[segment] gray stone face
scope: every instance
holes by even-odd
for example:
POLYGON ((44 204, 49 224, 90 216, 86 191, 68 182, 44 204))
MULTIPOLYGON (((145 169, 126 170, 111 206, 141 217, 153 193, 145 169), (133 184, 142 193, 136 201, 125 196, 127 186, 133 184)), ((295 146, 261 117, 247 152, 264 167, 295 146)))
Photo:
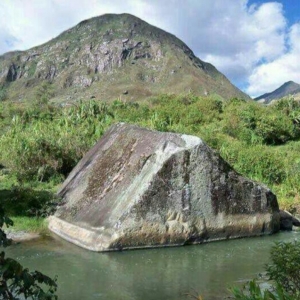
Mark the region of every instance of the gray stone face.
POLYGON ((280 229, 285 231, 289 231, 293 230, 293 226, 300 227, 300 221, 290 213, 288 211, 280 210, 280 229))
POLYGON ((65 204, 60 207, 55 215, 49 218, 49 228, 58 235, 82 247, 95 251, 103 251, 164 246, 172 246, 207 242, 217 240, 268 234, 278 231, 280 225, 278 204, 275 196, 269 189, 238 174, 198 137, 169 133, 156 132, 126 124, 118 124, 111 127, 99 142, 87 153, 70 174, 59 192, 65 204))

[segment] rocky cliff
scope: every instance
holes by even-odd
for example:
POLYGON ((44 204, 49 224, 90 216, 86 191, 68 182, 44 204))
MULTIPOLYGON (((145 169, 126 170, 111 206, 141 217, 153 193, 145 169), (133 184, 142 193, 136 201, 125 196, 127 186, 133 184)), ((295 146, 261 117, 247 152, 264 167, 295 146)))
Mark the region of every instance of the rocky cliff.
POLYGON ((20 51, 8 53, 0 56, 0 89, 5 89, 9 98, 15 100, 29 100, 33 98, 35 89, 45 81, 52 83, 53 96, 55 101, 70 101, 82 98, 95 98, 107 100, 121 97, 131 100, 136 100, 162 93, 186 93, 191 91, 198 95, 217 94, 224 98, 237 97, 248 99, 250 98, 230 83, 226 77, 210 64, 202 61, 194 55, 190 48, 176 37, 137 18, 128 14, 115 15, 109 14, 83 21, 52 40, 40 46, 35 47, 27 51, 20 51))
POLYGON ((137 248, 184 245, 226 239, 268 234, 278 231, 280 225, 278 204, 275 196, 269 189, 238 174, 199 138, 180 134, 155 132, 132 125, 120 124, 113 126, 91 150, 81 160, 66 180, 59 193, 65 203, 58 210, 55 216, 50 217, 49 228, 58 235, 80 246, 95 251, 106 251, 137 248))

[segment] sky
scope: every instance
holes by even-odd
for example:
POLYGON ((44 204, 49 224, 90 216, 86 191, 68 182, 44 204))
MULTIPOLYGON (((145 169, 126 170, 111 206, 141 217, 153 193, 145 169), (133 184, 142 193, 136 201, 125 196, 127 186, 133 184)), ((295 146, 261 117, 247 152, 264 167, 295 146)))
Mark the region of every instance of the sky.
POLYGON ((253 97, 272 91, 287 81, 292 80, 300 84, 300 0, 265 1, 261 0, 0 0, 0 54, 15 50, 25 50, 48 41, 67 29, 86 19, 108 13, 130 13, 142 19, 175 35, 187 44, 200 59, 213 64, 234 84, 253 97))

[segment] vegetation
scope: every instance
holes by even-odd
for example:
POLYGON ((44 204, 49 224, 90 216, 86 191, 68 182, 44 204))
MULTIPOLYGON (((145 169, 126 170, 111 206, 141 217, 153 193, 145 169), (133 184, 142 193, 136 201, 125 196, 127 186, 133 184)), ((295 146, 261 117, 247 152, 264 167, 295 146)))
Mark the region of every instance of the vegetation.
POLYGON ((0 101, 2 101, 6 100, 7 96, 7 87, 4 85, 0 85, 0 101))
MULTIPOLYGON (((82 156, 87 150, 104 132, 104 125, 111 114, 105 104, 99 105, 94 102, 88 102, 86 103, 80 103, 68 109, 55 108, 48 105, 34 105, 24 110, 9 112, 11 123, 7 129, 3 128, 4 133, 1 138, 1 158, 2 164, 10 170, 10 174, 14 176, 18 182, 35 181, 52 181, 57 184, 67 175, 82 156)), ((4 116, 4 120, 7 112, 3 112, 4 116)))
MULTIPOLYGON (((29 211, 38 211, 42 209, 43 204, 53 202, 53 192, 56 185, 62 182, 83 155, 102 135, 111 124, 122 121, 136 124, 160 131, 171 131, 199 136, 222 155, 237 171, 246 176, 269 185, 278 196, 280 205, 285 208, 298 207, 299 201, 300 162, 298 151, 300 144, 300 104, 291 98, 283 99, 274 105, 264 106, 257 103, 236 99, 222 101, 216 97, 201 98, 190 94, 185 96, 163 95, 142 103, 126 102, 117 100, 110 104, 93 101, 80 101, 71 105, 58 106, 50 105, 47 98, 27 104, 0 103, 0 163, 3 167, 0 183, 0 193, 5 194, 7 199, 11 199, 10 194, 13 187, 15 201, 6 200, 7 208, 12 215, 30 215, 29 211)), ((40 88, 49 92, 48 85, 40 88)))
MULTIPOLYGON (((55 294, 57 289, 56 278, 54 280, 38 271, 34 271, 32 272, 22 266, 20 263, 13 259, 5 257, 5 253, 1 251, 0 256, 0 299, 12 300, 23 299, 53 300, 58 298, 55 294)), ((2 228, 5 224, 8 227, 13 225, 13 221, 4 214, 4 210, 0 206, 0 246, 8 247, 11 241, 8 239, 2 228)))
POLYGON ((53 101, 58 102, 94 97, 98 99, 113 100, 121 96, 125 98, 138 100, 148 98, 152 95, 157 95, 168 92, 177 93, 191 89, 200 95, 207 93, 217 93, 223 97, 241 97, 249 100, 251 98, 235 87, 213 66, 198 59, 188 47, 176 37, 129 14, 109 14, 85 20, 44 44, 27 51, 17 51, 0 56, 0 84, 4 83, 6 87, 5 97, 14 101, 27 100, 31 101, 45 81, 50 82, 54 93, 47 93, 53 101), (132 24, 134 24, 134 39, 132 35, 132 24), (126 37, 130 37, 127 42, 121 43, 126 37), (99 55, 99 51, 106 55, 99 55))
POLYGON ((300 242, 286 243, 281 242, 274 245, 271 250, 271 264, 266 265, 266 277, 272 283, 269 289, 263 290, 255 280, 251 281, 242 289, 236 288, 232 288, 231 291, 234 296, 234 299, 245 300, 295 300, 300 299, 300 242))
MULTIPOLYGON (((122 122, 134 123, 151 129, 197 135, 220 153, 237 171, 246 176, 269 185, 278 196, 281 207, 291 209, 300 209, 300 161, 299 157, 300 135, 300 104, 289 97, 269 106, 263 106, 257 103, 236 99, 225 101, 213 96, 202 98, 191 94, 183 96, 164 95, 139 103, 117 100, 112 103, 89 101, 79 101, 71 105, 56 106, 48 103, 52 88, 44 84, 36 92, 36 100, 29 103, 15 103, 4 101, 0 102, 0 196, 5 210, 16 220, 21 221, 21 227, 40 231, 44 229, 43 217, 53 212, 59 200, 54 195, 57 185, 62 182, 79 160, 113 123, 122 122), (38 97, 44 91, 45 97, 38 97)), ((271 254, 273 264, 267 267, 267 275, 274 284, 274 289, 270 291, 263 291, 256 281, 251 281, 246 290, 232 289, 235 299, 299 299, 299 244, 280 244, 274 247, 271 254)), ((36 283, 43 282, 50 285, 49 295, 54 295, 55 287, 50 279, 37 272, 30 272, 1 254, 0 261, 1 288, 0 293, 8 293, 7 289, 14 288, 11 295, 18 296, 21 292, 26 296, 41 292, 36 283), (8 273, 6 266, 15 267, 19 273, 8 273), (28 276, 32 285, 28 291, 26 281, 28 276)), ((11 219, 2 217, 1 228, 4 223, 11 225, 11 219)), ((1 229, 0 236, 3 246, 7 239, 1 229)), ((193 299, 199 295, 188 295, 193 299)))
POLYGON ((47 225, 45 222, 44 218, 54 212, 59 200, 57 196, 55 195, 53 190, 46 190, 48 184, 44 183, 37 184, 33 183, 19 184, 14 180, 2 176, 2 182, 0 178, 0 194, 1 204, 5 209, 5 211, 9 214, 16 225, 9 229, 11 231, 26 231, 35 232, 41 234, 47 233, 47 225))

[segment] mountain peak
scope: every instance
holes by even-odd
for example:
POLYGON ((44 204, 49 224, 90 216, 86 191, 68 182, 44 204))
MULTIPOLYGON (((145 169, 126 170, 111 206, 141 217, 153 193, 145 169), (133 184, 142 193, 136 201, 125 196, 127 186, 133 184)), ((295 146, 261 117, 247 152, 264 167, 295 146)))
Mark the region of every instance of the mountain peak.
POLYGON ((217 94, 224 98, 237 97, 249 99, 249 97, 232 85, 225 76, 218 71, 214 66, 197 58, 189 47, 177 37, 142 20, 130 14, 107 14, 83 21, 46 43, 25 51, 13 52, 0 56, 0 87, 6 87, 9 98, 16 100, 29 99, 33 97, 35 89, 45 81, 51 82, 55 95, 54 101, 72 101, 78 99, 94 98, 108 100, 122 97, 132 101, 163 93, 185 93, 192 91, 197 95, 217 94))
POLYGON ((269 103, 274 100, 277 100, 289 95, 293 95, 299 93, 300 91, 300 86, 299 84, 294 82, 295 81, 288 81, 286 82, 278 88, 272 92, 268 93, 266 93, 254 99, 254 100, 258 101, 262 101, 265 103, 269 103))
POLYGON ((294 82, 295 81, 288 81, 284 83, 281 87, 292 86, 299 86, 299 84, 294 82))

